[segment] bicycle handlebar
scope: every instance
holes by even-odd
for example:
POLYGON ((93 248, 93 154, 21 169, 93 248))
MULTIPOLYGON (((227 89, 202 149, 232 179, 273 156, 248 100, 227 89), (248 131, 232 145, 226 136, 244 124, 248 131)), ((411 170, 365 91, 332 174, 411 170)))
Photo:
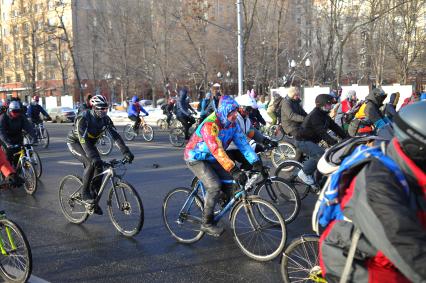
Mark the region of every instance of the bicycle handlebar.
POLYGON ((126 164, 127 163, 129 162, 124 158, 120 160, 114 159, 110 160, 109 162, 105 162, 104 160, 103 164, 104 162, 104 166, 110 167, 114 167, 121 164, 122 165, 126 164))

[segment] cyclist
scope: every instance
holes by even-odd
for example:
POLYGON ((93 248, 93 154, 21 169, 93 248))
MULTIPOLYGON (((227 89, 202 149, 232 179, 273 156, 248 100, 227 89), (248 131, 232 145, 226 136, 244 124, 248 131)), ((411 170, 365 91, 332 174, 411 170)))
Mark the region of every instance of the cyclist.
POLYGON ((90 110, 90 99, 92 98, 92 94, 88 94, 86 98, 86 102, 83 102, 78 108, 77 112, 77 116, 81 114, 83 112, 87 110, 90 110))
POLYGON ((297 133, 302 123, 307 115, 300 103, 301 102, 299 89, 295 87, 291 87, 288 91, 287 96, 282 100, 281 105, 281 123, 285 133, 292 136, 296 136, 297 133))
POLYGON ((338 104, 336 108, 336 114, 334 120, 340 127, 343 127, 345 123, 343 119, 344 119, 345 114, 349 112, 355 106, 357 102, 357 98, 355 90, 349 90, 344 100, 343 100, 339 103, 338 104))
POLYGON ((365 134, 373 133, 373 126, 376 131, 389 124, 389 120, 385 117, 380 110, 380 108, 383 104, 383 102, 387 96, 384 91, 378 88, 375 88, 368 94, 366 98, 364 103, 354 117, 362 121, 362 124, 359 129, 357 133, 367 133, 365 134))
POLYGON ((49 120, 51 120, 51 118, 44 108, 40 105, 39 104, 39 95, 38 97, 37 95, 33 97, 33 101, 32 102, 28 107, 26 114, 33 124, 34 126, 43 122, 40 117, 40 113, 49 120))
POLYGON ((208 92, 205 97, 200 103, 201 103, 200 110, 200 121, 202 121, 209 115, 213 112, 214 112, 214 99, 213 101, 211 92, 208 92))
POLYGON ((170 124, 173 117, 173 110, 175 106, 176 102, 176 99, 174 98, 170 98, 168 103, 163 105, 162 105, 161 109, 163 110, 163 114, 167 116, 166 121, 169 128, 170 126, 170 124))
POLYGON ((328 282, 338 282, 341 277, 351 243, 354 226, 361 231, 361 236, 356 246, 356 250, 349 277, 352 282, 384 282, 388 283, 405 282, 426 282, 426 276, 426 160, 426 120, 423 115, 426 111, 426 102, 418 102, 407 106, 394 117, 394 128, 395 136, 387 147, 387 156, 397 164, 404 176, 399 176, 378 160, 374 159, 352 173, 354 177, 348 176, 339 186, 347 186, 346 193, 341 203, 344 216, 352 221, 333 221, 327 226, 320 239, 320 263, 322 271, 328 282), (400 184, 405 183, 409 186, 405 188, 400 184))
MULTIPOLYGON (((260 125, 266 126, 266 122, 262 116, 258 108, 257 104, 256 104, 252 111, 249 114, 249 116, 253 123, 254 123, 259 129, 260 125)), ((247 91, 247 95, 251 97, 252 99, 256 100, 257 95, 253 88, 251 91, 247 91)))
POLYGON ((21 103, 15 100, 10 102, 8 109, 6 114, 0 116, 0 138, 3 148, 4 148, 10 163, 15 166, 17 163, 19 156, 15 156, 15 159, 13 155, 21 149, 17 147, 12 149, 12 145, 22 145, 24 137, 23 131, 27 132, 31 137, 34 142, 35 140, 35 132, 33 127, 22 112, 21 103))
POLYGON ((393 121, 393 117, 397 114, 396 109, 397 105, 399 101, 400 93, 398 92, 391 94, 389 101, 385 106, 384 111, 385 116, 391 121, 393 121))
POLYGON ((190 112, 191 112, 196 115, 196 112, 191 106, 189 103, 188 91, 186 88, 182 88, 179 92, 179 97, 177 101, 176 110, 176 116, 177 118, 181 123, 184 128, 185 137, 185 141, 189 139, 189 130, 194 123, 196 122, 194 118, 191 114, 190 112))
POLYGON ((210 115, 199 125, 186 146, 184 153, 184 158, 188 167, 203 183, 207 191, 205 199, 202 220, 201 230, 213 236, 220 236, 224 229, 218 226, 213 222, 214 212, 214 208, 222 188, 222 180, 236 180, 243 184, 247 181, 247 176, 235 164, 225 152, 232 140, 245 157, 252 164, 254 170, 262 170, 262 163, 255 152, 250 146, 245 135, 236 122, 238 111, 238 105, 233 99, 228 96, 224 96, 220 101, 218 109, 210 115))
POLYGON ((316 107, 307 115, 302 124, 301 127, 296 136, 296 145, 302 152, 308 156, 308 160, 304 164, 303 169, 298 172, 298 177, 305 183, 309 185, 314 185, 315 183, 314 179, 312 176, 316 168, 319 159, 324 153, 324 149, 317 144, 322 140, 326 142, 330 146, 336 144, 337 140, 332 137, 328 134, 328 130, 331 130, 342 139, 346 137, 345 132, 332 119, 329 114, 333 106, 333 96, 326 94, 321 94, 316 97, 315 101, 316 107))
POLYGON ((139 100, 138 96, 133 96, 131 100, 131 104, 128 109, 128 118, 133 121, 135 122, 133 126, 133 128, 136 132, 139 128, 139 126, 141 122, 141 118, 139 117, 140 113, 141 112, 142 112, 147 116, 150 114, 143 108, 139 102, 139 100))
MULTIPOLYGON (((116 131, 112 121, 107 115, 108 107, 108 103, 105 97, 101 95, 95 95, 90 99, 91 110, 86 111, 76 118, 76 122, 73 128, 69 133, 67 137, 67 145, 74 157, 84 164, 82 199, 89 204, 93 204, 93 197, 90 191, 96 191, 100 186, 101 178, 97 178, 92 181, 94 175, 100 174, 103 169, 103 164, 96 146, 97 140, 107 131, 115 142, 126 159, 129 163, 135 158, 120 136, 116 131), (92 183, 92 187, 90 189, 90 183, 92 183)), ((95 207, 95 213, 103 214, 99 207, 95 207)))
POLYGON ((267 109, 267 114, 271 117, 272 121, 271 120, 271 125, 275 125, 276 124, 281 122, 281 104, 283 99, 279 93, 277 92, 273 92, 271 101, 270 102, 267 109))

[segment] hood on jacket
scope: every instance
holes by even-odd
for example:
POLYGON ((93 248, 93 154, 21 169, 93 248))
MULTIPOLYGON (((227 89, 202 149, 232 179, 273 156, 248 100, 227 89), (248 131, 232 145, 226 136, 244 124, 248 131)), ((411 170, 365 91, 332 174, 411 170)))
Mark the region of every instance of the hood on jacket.
POLYGON ((139 100, 138 96, 133 96, 131 100, 132 103, 135 103, 139 101, 139 100))
POLYGON ((370 100, 371 101, 379 107, 383 105, 383 101, 384 101, 387 95, 385 94, 383 90, 378 88, 375 88, 367 95, 366 100, 370 100))
POLYGON ((184 102, 186 100, 188 93, 188 92, 186 88, 184 88, 180 90, 179 93, 179 98, 181 102, 184 102))
POLYGON ((394 93, 392 93, 390 97, 389 103, 395 106, 396 107, 399 101, 400 93, 398 92, 394 93))
POLYGON ((233 99, 229 96, 223 96, 220 101, 219 104, 218 108, 216 112, 219 120, 223 127, 226 128, 230 126, 231 124, 227 117, 229 113, 237 109, 238 109, 238 105, 234 99, 233 99))

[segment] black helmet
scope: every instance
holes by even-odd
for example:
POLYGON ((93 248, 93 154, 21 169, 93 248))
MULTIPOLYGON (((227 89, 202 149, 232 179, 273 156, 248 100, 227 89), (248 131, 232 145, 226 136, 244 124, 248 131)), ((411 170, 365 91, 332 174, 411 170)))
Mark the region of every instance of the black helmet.
POLYGON ((426 101, 419 102, 408 105, 400 110, 398 114, 394 118, 394 129, 395 135, 405 153, 417 164, 426 164, 426 120, 424 116, 426 112, 426 101))
POLYGON ((334 97, 328 94, 321 94, 317 96, 315 100, 315 103, 317 107, 322 107, 326 105, 327 104, 333 104, 334 98, 334 97))
POLYGON ((376 101, 380 107, 382 105, 384 100, 386 99, 387 95, 381 88, 373 88, 371 92, 376 100, 376 101))

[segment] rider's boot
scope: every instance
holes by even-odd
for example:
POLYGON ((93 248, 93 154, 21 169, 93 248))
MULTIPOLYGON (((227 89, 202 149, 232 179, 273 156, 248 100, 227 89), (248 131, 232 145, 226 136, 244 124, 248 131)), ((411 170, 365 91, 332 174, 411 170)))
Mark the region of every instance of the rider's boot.
POLYGON ((81 198, 83 201, 89 204, 93 204, 94 203, 94 199, 89 189, 83 189, 82 191, 81 198))
POLYGON ((219 237, 224 231, 223 227, 218 226, 217 224, 213 222, 213 215, 207 215, 203 213, 202 223, 201 227, 201 231, 205 232, 207 234, 215 237, 219 237))

